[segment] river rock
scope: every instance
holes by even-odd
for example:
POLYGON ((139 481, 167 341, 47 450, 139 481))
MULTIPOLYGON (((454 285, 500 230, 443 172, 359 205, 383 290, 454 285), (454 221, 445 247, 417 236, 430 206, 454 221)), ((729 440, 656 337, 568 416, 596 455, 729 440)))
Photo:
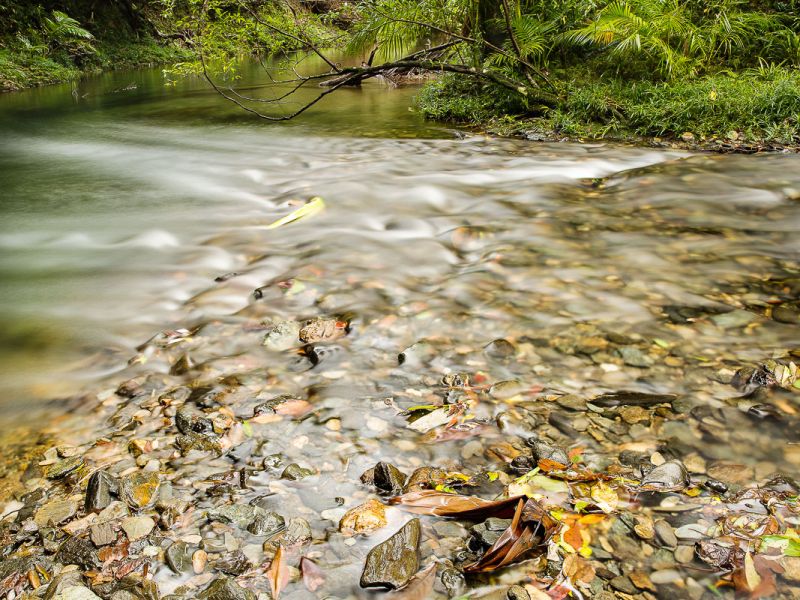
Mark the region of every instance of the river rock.
POLYGON ((52 600, 101 600, 100 597, 95 594, 89 589, 83 586, 71 586, 64 588, 58 593, 52 596, 52 600))
POLYGON ((121 524, 122 528, 125 532, 129 540, 133 541, 145 537, 152 531, 155 526, 155 522, 150 517, 144 516, 140 516, 136 517, 129 517, 123 520, 121 524))
POLYGON ((233 579, 226 577, 219 577, 212 582, 206 589, 197 596, 201 600, 256 600, 257 597, 255 593, 242 587, 233 579))
POLYGON ((259 514, 263 514, 261 509, 255 506, 247 504, 231 504, 222 506, 217 509, 210 511, 209 518, 220 522, 233 524, 241 528, 246 528, 253 523, 255 519, 259 514))
POLYGON ((252 566, 248 559, 240 550, 226 555, 214 562, 214 567, 219 571, 229 575, 237 576, 242 574, 249 570, 252 566))
POLYGON ((368 533, 384 527, 387 523, 384 504, 374 499, 368 501, 347 511, 340 520, 339 531, 343 533, 368 533))
POLYGON ((39 528, 47 526, 56 526, 73 517, 77 511, 77 507, 76 503, 70 500, 53 500, 43 505, 35 514, 34 521, 39 528))
POLYGON ((176 437, 176 443, 181 452, 184 456, 193 450, 203 452, 209 452, 219 456, 223 451, 221 443, 217 436, 210 434, 203 434, 192 432, 185 435, 180 435, 176 437))
POLYGON ((269 539, 263 546, 266 552, 273 552, 277 550, 278 544, 288 549, 297 549, 310 543, 312 539, 312 531, 308 522, 304 519, 297 517, 289 520, 284 530, 269 539))
POLYGON ((402 587, 416 574, 420 567, 419 546, 421 532, 420 519, 414 518, 405 525, 387 540, 371 549, 367 556, 365 565, 360 580, 360 584, 362 588, 379 587, 394 589, 402 587))
POLYGON ((533 459, 537 462, 543 460, 549 460, 564 465, 570 465, 571 463, 565 450, 549 443, 533 438, 529 438, 526 443, 532 448, 533 459))
POLYGON ((476 549, 488 548, 494 544, 511 523, 511 519, 502 519, 493 517, 472 527, 473 538, 478 546, 476 549))
POLYGON ((285 525, 285 521, 283 517, 274 512, 262 512, 257 510, 253 521, 247 527, 247 531, 253 535, 262 536, 268 536, 273 534, 282 529, 285 525))
POLYGON ((300 328, 300 324, 294 321, 284 321, 275 325, 271 331, 266 335, 263 344, 269 349, 277 351, 282 351, 290 349, 298 344, 300 328))
POLYGON ((83 458, 79 456, 75 456, 57 462, 47 468, 46 475, 48 479, 61 479, 75 472, 84 466, 83 458))
POLYGON ((673 489, 686 487, 689 481, 688 473, 685 467, 678 461, 668 461, 654 468, 646 475, 642 481, 642 485, 656 488, 673 489))
POLYGON ((380 491, 390 494, 398 494, 402 492, 407 476, 396 467, 390 463, 384 462, 379 462, 374 466, 373 477, 373 482, 375 487, 380 491))
POLYGON ((100 470, 93 473, 89 479, 85 497, 84 507, 87 512, 100 512, 105 508, 113 501, 112 494, 116 496, 119 492, 119 488, 117 480, 105 471, 100 470))
POLYGON ((503 338, 499 338, 492 341, 484 348, 484 352, 491 358, 499 360, 509 359, 516 354, 516 349, 512 343, 503 338))
POLYGON ((157 494, 160 484, 160 478, 158 473, 154 472, 140 471, 136 471, 122 478, 120 489, 123 500, 127 503, 129 507, 135 510, 139 510, 151 507, 155 502, 157 498, 157 494))
POLYGON ((296 463, 292 463, 285 468, 281 475, 281 479, 285 479, 294 481, 302 479, 316 474, 313 469, 302 467, 296 463))
POLYGON ((116 541, 117 535, 115 528, 111 522, 104 522, 93 525, 90 529, 90 538, 93 544, 98 547, 108 545, 116 541))
POLYGON ((213 422, 209 419, 199 410, 191 404, 184 404, 176 411, 175 422, 180 432, 186 435, 193 433, 200 434, 206 434, 213 433, 213 422))
POLYGON ((60 545, 54 559, 64 565, 77 565, 88 570, 95 568, 98 564, 98 558, 94 547, 89 541, 75 536, 70 536, 60 545))
POLYGON ((427 489, 434 489, 436 485, 445 484, 447 477, 447 473, 443 470, 438 468, 425 466, 417 469, 408 477, 404 487, 404 492, 412 492, 427 489))
POLYGON ((170 569, 177 574, 187 574, 193 572, 192 559, 192 554, 186 543, 181 541, 177 541, 169 546, 165 552, 165 559, 170 569))

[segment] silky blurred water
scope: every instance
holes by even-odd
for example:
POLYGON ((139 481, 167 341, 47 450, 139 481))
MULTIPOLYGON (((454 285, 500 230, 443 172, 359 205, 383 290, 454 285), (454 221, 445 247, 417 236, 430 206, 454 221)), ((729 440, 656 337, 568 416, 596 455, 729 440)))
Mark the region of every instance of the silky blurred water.
MULTIPOLYGON (((344 302, 301 293, 294 307, 331 305, 377 318, 414 301, 430 302, 438 318, 466 312, 493 319, 492 338, 539 326, 592 320, 613 326, 647 323, 660 305, 705 303, 753 279, 796 278, 800 245, 800 156, 712 156, 599 144, 538 144, 470 135, 462 139, 446 126, 426 122, 411 108, 414 88, 394 88, 378 81, 333 95, 297 121, 278 125, 251 118, 194 79, 167 86, 160 70, 110 74, 72 84, 0 96, 0 399, 6 416, 39 402, 68 395, 125 366, 137 346, 160 329, 240 311, 255 300, 248 292, 273 280, 316 272, 339 284, 344 302), (325 213, 283 229, 267 230, 265 226, 312 196, 324 197, 325 213), (213 278, 232 271, 245 272, 230 286, 215 286, 213 278), (537 312, 533 298, 557 310, 537 312), (487 286, 486 272, 494 274, 496 286, 487 286), (367 291, 370 277, 381 284, 367 291), (347 287, 357 280, 361 293, 347 287)), ((746 350, 738 337, 739 357, 779 353, 800 343, 797 326, 768 322, 746 350)), ((416 331, 419 337, 453 329, 434 321, 416 331)), ((769 293, 744 291, 756 305, 768 305, 769 293)), ((264 80, 255 65, 244 73, 246 85, 264 80)), ((727 333, 712 338, 723 347, 727 333)))

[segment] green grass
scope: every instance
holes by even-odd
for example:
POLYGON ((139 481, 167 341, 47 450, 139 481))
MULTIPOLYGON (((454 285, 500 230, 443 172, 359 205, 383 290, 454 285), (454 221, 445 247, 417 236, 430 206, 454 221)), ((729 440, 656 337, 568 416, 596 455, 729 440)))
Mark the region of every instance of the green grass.
POLYGON ((723 73, 668 82, 600 78, 575 70, 553 73, 553 78, 560 91, 560 99, 554 106, 540 107, 535 101, 512 98, 505 92, 450 77, 444 77, 428 85, 418 96, 417 105, 428 118, 485 126, 504 132, 526 128, 576 138, 610 138, 655 137, 678 138, 689 131, 699 140, 716 138, 723 139, 736 133, 740 140, 800 144, 800 73, 777 66, 734 73, 723 73))

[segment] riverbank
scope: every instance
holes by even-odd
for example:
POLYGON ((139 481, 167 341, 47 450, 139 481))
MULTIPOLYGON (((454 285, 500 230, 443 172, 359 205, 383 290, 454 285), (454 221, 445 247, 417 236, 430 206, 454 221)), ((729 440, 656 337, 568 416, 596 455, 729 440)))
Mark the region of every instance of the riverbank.
POLYGON ((417 108, 428 118, 451 122, 496 135, 518 137, 536 141, 615 141, 662 148, 679 148, 697 151, 753 153, 758 152, 799 152, 800 148, 800 77, 797 70, 774 68, 733 74, 729 73, 670 83, 596 78, 578 70, 551 73, 551 81, 557 90, 558 103, 547 105, 508 94, 507 90, 490 87, 452 76, 444 76, 424 87, 417 98, 417 108))
POLYGON ((20 47, 0 48, 0 92, 12 92, 34 87, 74 81, 86 76, 95 75, 105 71, 137 69, 161 65, 170 65, 191 58, 191 52, 175 43, 160 43, 153 38, 145 37, 139 40, 124 42, 97 42, 94 47, 97 51, 79 62, 64 54, 52 56, 33 49, 27 49, 20 47))

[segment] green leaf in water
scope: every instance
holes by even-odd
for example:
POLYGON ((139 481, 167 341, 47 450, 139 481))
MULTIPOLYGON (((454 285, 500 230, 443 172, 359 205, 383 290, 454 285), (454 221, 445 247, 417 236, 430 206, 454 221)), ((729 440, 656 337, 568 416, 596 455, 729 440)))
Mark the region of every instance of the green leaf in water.
POLYGON ((277 220, 266 227, 268 229, 274 229, 306 217, 312 216, 322 211, 325 207, 324 201, 319 197, 314 197, 307 203, 294 211, 288 215, 277 220))
POLYGON ((669 349, 670 345, 666 340, 659 338, 655 338, 653 341, 656 345, 664 349, 669 349))

